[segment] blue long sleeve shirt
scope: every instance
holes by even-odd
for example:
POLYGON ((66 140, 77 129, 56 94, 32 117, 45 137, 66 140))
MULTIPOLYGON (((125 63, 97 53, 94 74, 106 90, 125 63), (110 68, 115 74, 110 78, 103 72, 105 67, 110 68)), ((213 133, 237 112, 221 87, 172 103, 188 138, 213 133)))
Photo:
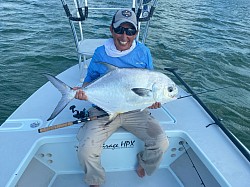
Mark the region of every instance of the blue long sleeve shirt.
POLYGON ((100 63, 101 62, 107 63, 117 67, 124 68, 140 68, 153 69, 153 66, 151 54, 149 49, 143 44, 139 42, 136 42, 136 46, 131 52, 126 55, 119 57, 113 57, 109 56, 106 54, 104 45, 99 47, 95 50, 94 54, 88 68, 87 74, 85 79, 84 82, 91 82, 102 76, 107 73, 108 69, 104 64, 100 63))

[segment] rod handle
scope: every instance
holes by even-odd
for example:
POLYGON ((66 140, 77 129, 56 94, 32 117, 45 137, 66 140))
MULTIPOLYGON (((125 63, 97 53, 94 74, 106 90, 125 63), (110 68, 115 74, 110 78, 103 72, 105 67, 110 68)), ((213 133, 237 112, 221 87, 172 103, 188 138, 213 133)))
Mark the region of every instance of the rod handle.
POLYGON ((51 126, 38 129, 39 134, 40 133, 47 132, 48 131, 57 129, 65 127, 70 126, 76 123, 72 122, 67 122, 65 123, 64 123, 56 125, 51 126))

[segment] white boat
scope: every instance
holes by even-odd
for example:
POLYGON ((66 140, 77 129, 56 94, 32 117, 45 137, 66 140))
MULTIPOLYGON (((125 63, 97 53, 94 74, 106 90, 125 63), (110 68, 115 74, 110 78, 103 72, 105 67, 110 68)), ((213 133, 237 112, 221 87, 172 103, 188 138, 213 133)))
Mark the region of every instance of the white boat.
MULTIPOLYGON (((102 164, 106 171, 106 182, 102 187, 168 187, 197 187, 201 186, 212 187, 220 186, 225 187, 248 187, 250 183, 250 152, 206 107, 192 90, 182 80, 174 69, 169 69, 164 72, 171 74, 171 71, 179 79, 186 89, 180 89, 179 97, 189 96, 164 104, 160 109, 151 110, 152 114, 160 123, 170 140, 170 145, 164 157, 158 170, 151 176, 146 176, 142 179, 138 177, 135 171, 136 161, 136 153, 143 148, 143 143, 133 135, 121 129, 112 135, 103 146, 102 164)), ((78 160, 77 155, 78 142, 75 136, 82 123, 75 124, 69 123, 60 128, 64 125, 54 126, 67 122, 81 120, 74 117, 77 112, 92 106, 90 102, 75 100, 67 107, 53 120, 47 121, 58 102, 61 96, 51 83, 46 83, 25 101, 0 127, 0 187, 79 187, 87 186, 82 180, 84 174, 78 160), (75 106, 70 108, 71 104, 75 106)), ((116 8, 107 3, 107 7, 96 7, 105 5, 105 3, 92 4, 86 1, 82 3, 75 0, 76 13, 72 13, 71 5, 61 0, 73 32, 80 66, 76 65, 56 76, 61 80, 72 86, 80 85, 84 75, 79 72, 85 72, 95 48, 104 42, 104 38, 90 39, 83 38, 82 23, 92 12, 102 14, 102 10, 111 11, 110 20, 116 8), (75 34, 80 31, 80 37, 75 34)), ((137 39, 145 42, 147 35, 147 30, 156 5, 156 0, 144 1, 146 5, 134 0, 129 4, 115 3, 121 8, 128 7, 133 8, 137 12, 141 10, 140 21, 141 33, 142 37, 137 39)))

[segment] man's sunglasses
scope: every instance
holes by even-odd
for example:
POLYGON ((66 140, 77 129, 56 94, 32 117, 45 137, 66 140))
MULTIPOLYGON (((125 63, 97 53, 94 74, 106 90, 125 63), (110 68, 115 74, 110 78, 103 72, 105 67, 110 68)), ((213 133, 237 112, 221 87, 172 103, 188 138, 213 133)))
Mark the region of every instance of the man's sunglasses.
POLYGON ((137 29, 131 28, 125 28, 121 26, 120 26, 116 28, 113 27, 115 33, 118 34, 123 34, 125 30, 126 35, 131 36, 135 35, 137 31, 135 30, 137 29))

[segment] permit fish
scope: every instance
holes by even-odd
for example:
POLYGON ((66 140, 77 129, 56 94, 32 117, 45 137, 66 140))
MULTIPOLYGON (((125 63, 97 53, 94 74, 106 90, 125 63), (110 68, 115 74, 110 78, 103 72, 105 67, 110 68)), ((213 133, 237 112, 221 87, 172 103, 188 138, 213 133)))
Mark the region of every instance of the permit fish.
MULTIPOLYGON (((124 113, 129 111, 138 110, 142 110, 150 106, 155 102, 159 102, 163 104, 170 101, 177 99, 178 90, 175 83, 167 76, 163 73, 151 70, 146 69, 132 68, 122 68, 114 67, 109 65, 110 71, 101 77, 91 83, 87 87, 81 88, 85 93, 88 99, 88 101, 96 105, 101 108, 108 113, 111 120, 120 113, 124 113)), ((51 115, 48 120, 55 118, 67 105, 70 101, 74 99, 77 90, 74 90, 63 82, 57 78, 51 75, 47 74, 45 75, 48 79, 61 93, 62 97, 55 109, 51 115)))

